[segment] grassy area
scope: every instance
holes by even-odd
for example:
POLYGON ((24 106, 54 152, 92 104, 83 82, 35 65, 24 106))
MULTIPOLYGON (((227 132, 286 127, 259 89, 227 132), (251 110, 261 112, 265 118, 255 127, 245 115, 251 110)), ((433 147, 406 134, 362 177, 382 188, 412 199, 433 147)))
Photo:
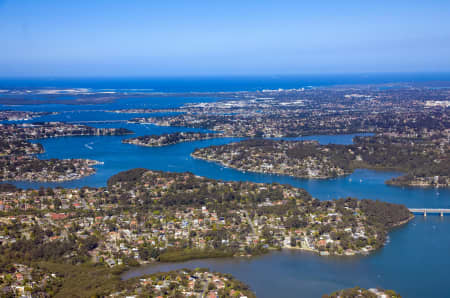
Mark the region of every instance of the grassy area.
POLYGON ((103 296, 115 292, 124 288, 132 280, 126 281, 122 281, 120 278, 120 274, 124 268, 110 269, 103 266, 85 265, 81 265, 59 264, 47 262, 39 262, 37 266, 63 277, 64 281, 62 285, 55 294, 55 297, 90 297, 103 296))
POLYGON ((193 249, 183 249, 181 250, 170 250, 166 251, 159 256, 159 260, 162 262, 176 262, 185 261, 193 259, 215 258, 224 257, 229 257, 233 256, 233 253, 229 251, 207 250, 193 249))

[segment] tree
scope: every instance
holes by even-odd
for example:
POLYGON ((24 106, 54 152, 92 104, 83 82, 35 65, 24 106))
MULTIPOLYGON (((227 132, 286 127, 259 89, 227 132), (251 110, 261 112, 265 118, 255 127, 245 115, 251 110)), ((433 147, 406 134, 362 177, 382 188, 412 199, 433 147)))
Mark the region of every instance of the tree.
POLYGON ((199 292, 203 289, 203 288, 202 284, 200 280, 196 280, 194 286, 194 291, 199 292))

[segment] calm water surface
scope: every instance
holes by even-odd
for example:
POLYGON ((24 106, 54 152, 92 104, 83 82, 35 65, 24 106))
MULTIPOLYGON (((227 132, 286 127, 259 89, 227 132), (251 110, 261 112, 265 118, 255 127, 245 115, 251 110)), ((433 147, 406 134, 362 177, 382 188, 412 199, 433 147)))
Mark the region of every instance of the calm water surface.
MULTIPOLYGON (((450 297, 450 216, 442 218, 435 216, 423 217, 418 215, 412 222, 390 233, 390 242, 382 249, 368 257, 320 257, 314 254, 297 251, 282 251, 250 259, 242 258, 203 260, 181 263, 153 265, 132 270, 125 274, 125 278, 142 274, 185 267, 208 267, 214 270, 231 273, 251 286, 259 297, 319 297, 323 294, 342 288, 356 286, 393 288, 406 297, 450 297)), ((94 186, 104 186, 109 177, 121 171, 138 167, 158 170, 178 172, 190 171, 198 175, 224 180, 285 183, 304 188, 314 196, 322 200, 350 196, 360 198, 368 198, 404 204, 410 207, 437 207, 450 208, 450 189, 428 189, 387 186, 383 182, 401 173, 358 170, 349 176, 325 180, 309 180, 276 175, 246 173, 201 160, 194 159, 189 155, 195 148, 223 144, 241 140, 237 138, 231 138, 182 143, 165 147, 153 148, 122 144, 121 140, 132 136, 99 137, 72 137, 37 140, 44 145, 45 151, 39 158, 86 158, 104 161, 103 165, 96 166, 98 173, 83 179, 61 183, 43 183, 13 182, 20 187, 58 186, 71 187, 94 186)), ((137 114, 114 114, 101 111, 105 109, 177 107, 186 102, 212 100, 206 99, 179 98, 169 101, 165 98, 124 100, 100 106, 80 106, 50 105, 12 108, 24 110, 48 110, 61 112, 61 114, 42 117, 34 121, 78 121, 101 120, 124 120, 143 115, 137 114)), ((124 127, 135 131, 136 135, 155 134, 178 131, 195 131, 191 129, 121 123, 94 125, 100 127, 124 127)), ((312 136, 301 138, 318 140, 323 144, 329 143, 350 144, 354 135, 338 136, 312 136)))
POLYGON ((249 284, 259 297, 320 297, 325 293, 330 293, 338 289, 357 286, 368 287, 379 287, 395 289, 405 297, 449 297, 450 260, 449 256, 450 246, 450 217, 429 216, 425 220, 421 215, 405 226, 396 229, 390 234, 391 241, 381 250, 371 255, 364 257, 321 257, 312 253, 286 250, 272 253, 259 257, 249 258, 212 259, 192 261, 180 263, 151 265, 132 270, 123 275, 123 279, 155 272, 184 268, 207 267, 214 271, 230 273, 249 284))
MULTIPOLYGON (((338 289, 356 286, 393 288, 406 297, 446 297, 450 289, 449 279, 450 273, 450 217, 429 216, 425 219, 418 215, 414 221, 390 233, 390 242, 383 249, 367 257, 321 257, 307 252, 293 251, 275 252, 261 257, 203 260, 181 263, 152 265, 133 270, 125 274, 125 278, 153 272, 186 267, 207 267, 213 270, 231 273, 243 281, 249 284, 259 297, 320 297, 324 293, 332 292, 338 289)), ((312 195, 320 199, 328 199, 347 196, 362 198, 369 198, 404 204, 410 207, 450 207, 450 194, 448 189, 429 189, 396 187, 384 185, 384 181, 400 174, 391 172, 380 172, 368 170, 358 170, 350 176, 326 180, 315 180, 299 179, 283 176, 249 173, 245 173, 208 162, 191 158, 190 154, 195 148, 232 142, 240 139, 216 139, 203 141, 182 143, 170 146, 156 148, 142 147, 120 143, 124 137, 73 137, 38 140, 43 144, 46 151, 40 158, 90 158, 102 161, 106 164, 97 167, 97 174, 83 179, 59 184, 67 187, 96 186, 104 186, 107 179, 117 172, 137 167, 176 172, 190 171, 196 174, 216 179, 286 183, 307 189, 312 195)), ((160 133, 178 130, 178 128, 158 127, 151 125, 136 125, 126 124, 125 127, 133 129, 137 134, 160 133)), ((308 139, 317 139, 324 143, 338 139, 341 144, 351 142, 352 136, 312 136, 308 139)), ((15 183, 21 186, 37 187, 36 183, 15 183)))
MULTIPOLYGON (((231 181, 248 181, 269 183, 276 182, 305 188, 315 197, 324 200, 350 196, 360 198, 369 198, 404 204, 410 207, 450 207, 450 189, 413 188, 389 186, 383 182, 393 177, 400 175, 400 173, 365 170, 358 170, 348 176, 324 180, 301 179, 286 176, 252 173, 246 173, 233 169, 223 167, 217 164, 192 158, 189 154, 197 148, 239 141, 239 138, 227 138, 181 143, 174 145, 162 147, 145 147, 128 144, 122 144, 121 140, 131 136, 105 136, 103 137, 70 137, 46 139, 36 141, 43 144, 46 152, 38 156, 43 159, 54 158, 85 158, 103 161, 103 165, 96 166, 97 174, 78 180, 59 183, 45 183, 13 182, 22 187, 57 186, 72 187, 93 186, 105 186, 108 178, 121 171, 139 167, 157 170, 177 172, 189 171, 201 176, 231 181)), ((152 125, 130 124, 119 125, 135 131, 137 135, 154 134, 183 130, 190 130, 171 127, 160 127, 152 125)), ((342 136, 309 136, 304 139, 316 139, 323 143, 335 142, 350 143, 354 135, 342 136)), ((108 124, 103 126, 117 126, 117 124, 108 124)))

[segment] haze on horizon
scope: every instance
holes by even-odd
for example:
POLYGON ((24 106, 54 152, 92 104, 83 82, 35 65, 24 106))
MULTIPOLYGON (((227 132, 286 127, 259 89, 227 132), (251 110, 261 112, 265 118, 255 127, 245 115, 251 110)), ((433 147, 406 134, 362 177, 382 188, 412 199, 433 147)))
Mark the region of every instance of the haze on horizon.
POLYGON ((79 1, 24 0, 20 1, 0 0, 0 77, 58 76, 159 76, 214 75, 336 73, 387 72, 450 72, 450 1, 437 0, 433 1, 314 1, 274 1, 270 0, 248 1, 148 1, 143 0, 129 1, 105 0, 79 1))

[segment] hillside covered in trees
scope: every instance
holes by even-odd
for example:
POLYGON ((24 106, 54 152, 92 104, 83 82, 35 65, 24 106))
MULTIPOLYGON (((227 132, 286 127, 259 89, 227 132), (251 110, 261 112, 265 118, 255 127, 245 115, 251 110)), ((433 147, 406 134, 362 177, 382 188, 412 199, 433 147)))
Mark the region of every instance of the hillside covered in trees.
POLYGON ((395 185, 447 187, 450 185, 450 145, 431 139, 419 139, 397 138, 389 136, 377 136, 373 137, 355 137, 353 145, 321 145, 317 142, 311 141, 293 141, 257 139, 252 139, 230 144, 197 149, 192 153, 194 157, 217 162, 226 166, 246 171, 280 174, 304 178, 330 178, 349 174, 358 168, 364 168, 384 170, 394 170, 404 172, 403 176, 387 181, 387 183, 395 185))

